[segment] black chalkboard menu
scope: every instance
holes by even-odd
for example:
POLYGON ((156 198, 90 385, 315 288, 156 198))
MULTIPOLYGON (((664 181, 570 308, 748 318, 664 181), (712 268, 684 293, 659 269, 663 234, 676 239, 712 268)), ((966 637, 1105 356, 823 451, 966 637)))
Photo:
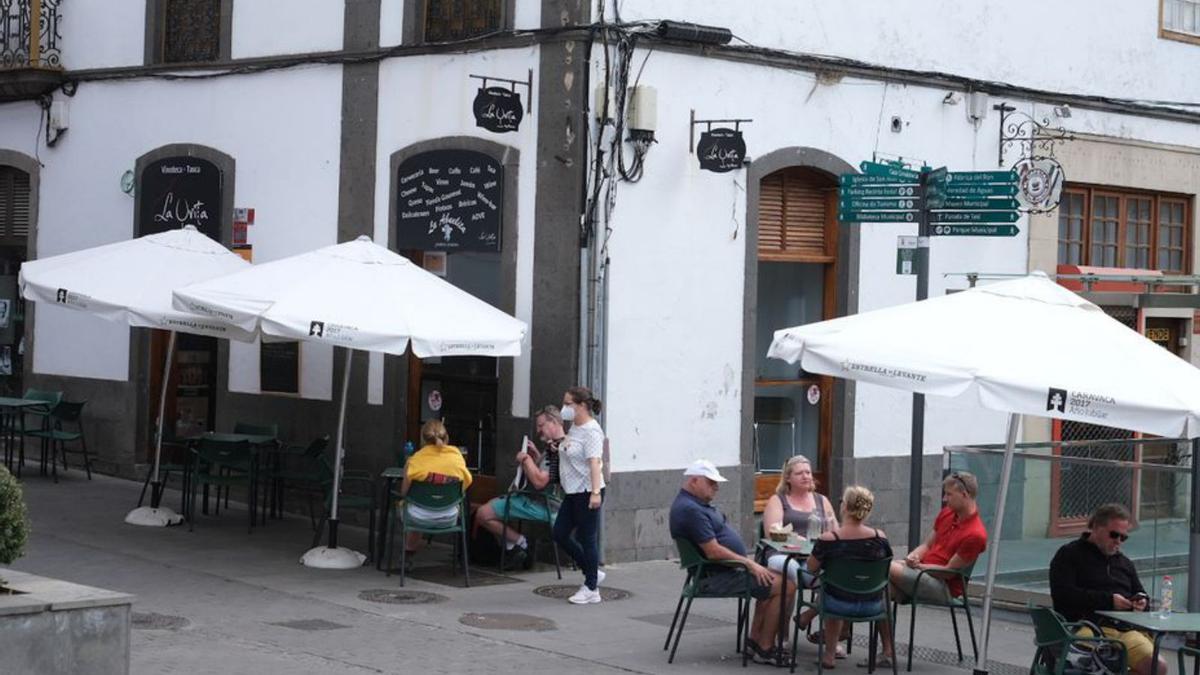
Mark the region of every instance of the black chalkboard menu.
POLYGON ((500 251, 503 195, 503 167, 497 161, 482 153, 465 150, 436 150, 415 155, 403 162, 398 169, 397 222, 397 249, 451 251, 500 251))
POLYGON ((263 392, 299 394, 299 342, 261 342, 260 359, 260 390, 263 392))
POLYGON ((199 158, 181 156, 161 159, 147 164, 142 171, 138 188, 140 197, 139 236, 156 233, 192 225, 199 231, 220 242, 222 182, 221 172, 213 163, 199 158))

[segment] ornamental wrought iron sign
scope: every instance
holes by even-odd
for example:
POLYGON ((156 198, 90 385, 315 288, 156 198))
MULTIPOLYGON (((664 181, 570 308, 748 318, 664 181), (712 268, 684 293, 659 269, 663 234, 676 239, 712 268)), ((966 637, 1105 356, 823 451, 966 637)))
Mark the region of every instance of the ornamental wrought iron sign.
POLYGON ((719 173, 723 173, 742 168, 746 160, 746 144, 740 128, 740 124, 752 122, 752 119, 722 119, 702 120, 696 119, 694 109, 691 113, 691 139, 688 146, 690 151, 695 135, 695 127, 699 124, 707 125, 706 131, 701 132, 699 141, 695 145, 694 151, 699 161, 700 169, 719 173), (721 123, 732 123, 734 128, 712 126, 721 123))
POLYGON ((396 239, 398 249, 449 251, 499 251, 501 246, 503 191, 503 166, 489 155, 469 150, 434 150, 416 155, 404 161, 397 170, 396 239))
POLYGON ((532 88, 532 68, 526 81, 477 75, 470 75, 471 78, 482 80, 482 84, 477 91, 472 108, 476 126, 498 133, 514 132, 518 130, 526 111, 531 110, 532 88), (516 90, 519 85, 525 87, 527 100, 524 108, 520 95, 516 90), (502 82, 508 84, 507 89, 503 86, 489 86, 489 82, 502 82))
POLYGON ((1056 209, 1060 200, 1065 176, 1062 164, 1055 158, 1055 148, 1059 143, 1074 140, 1075 136, 1062 127, 1051 123, 1049 117, 1038 119, 1002 102, 993 107, 1000 112, 999 150, 999 166, 1005 166, 1007 153, 1017 151, 1018 158, 1011 167, 1018 175, 1018 194, 1019 210, 1028 213, 1045 213, 1056 209))

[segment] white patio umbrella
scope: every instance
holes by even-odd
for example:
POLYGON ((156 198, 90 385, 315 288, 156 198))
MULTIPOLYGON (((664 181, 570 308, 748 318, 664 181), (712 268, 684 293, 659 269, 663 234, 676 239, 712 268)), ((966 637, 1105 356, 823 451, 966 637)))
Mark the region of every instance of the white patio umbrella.
POLYGON ((175 290, 175 307, 229 323, 246 332, 260 331, 265 338, 314 341, 346 348, 337 432, 336 457, 328 546, 311 549, 302 558, 303 565, 343 569, 361 566, 365 555, 337 545, 338 499, 342 469, 345 415, 352 349, 403 355, 410 345, 416 357, 471 355, 518 356, 526 329, 525 324, 417 266, 364 236, 352 241, 252 267, 242 272, 175 290))
POLYGON ((151 506, 134 508, 126 517, 126 522, 137 525, 162 526, 180 523, 183 517, 160 504, 162 489, 159 473, 166 397, 177 332, 250 340, 252 335, 238 328, 175 309, 172 305, 171 288, 223 275, 249 267, 249 263, 191 226, 27 262, 21 266, 19 279, 22 295, 25 299, 89 313, 133 326, 170 330, 159 405, 154 461, 151 478, 151 506))
POLYGON ((947 396, 974 395, 983 407, 1010 413, 1006 446, 996 506, 984 596, 984 627, 977 670, 986 670, 992 597, 1004 511, 1020 414, 1024 414, 1085 422, 1173 437, 1200 437, 1200 371, 1107 315, 1100 308, 1036 272, 1028 276, 913 303, 776 331, 768 356, 799 364, 810 372, 863 381, 912 392, 947 396))

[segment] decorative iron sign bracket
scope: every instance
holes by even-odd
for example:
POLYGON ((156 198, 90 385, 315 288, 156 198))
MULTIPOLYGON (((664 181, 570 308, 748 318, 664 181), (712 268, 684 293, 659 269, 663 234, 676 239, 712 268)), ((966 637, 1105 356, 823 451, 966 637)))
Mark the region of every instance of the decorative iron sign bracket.
POLYGON ((512 132, 517 131, 525 113, 532 112, 532 90, 533 78, 532 69, 528 69, 527 80, 523 81, 497 77, 471 74, 470 78, 482 81, 473 103, 473 112, 478 126, 497 133, 512 132), (524 109, 517 89, 518 85, 526 88, 526 97, 524 109), (508 86, 489 86, 489 82, 502 83, 508 86))
POLYGON ((729 172, 740 168, 744 165, 746 157, 746 146, 739 126, 744 123, 751 123, 753 119, 745 118, 700 120, 696 118, 694 109, 690 111, 689 152, 698 155, 700 169, 720 173, 729 172), (699 142, 695 138, 695 129, 698 124, 706 125, 706 130, 701 132, 699 142), (713 124, 734 124, 732 130, 727 126, 713 128, 713 124))
POLYGON ((1019 210, 1026 213, 1048 213, 1057 208, 1065 179, 1065 174, 1062 166, 1055 156, 1055 148, 1058 143, 1074 140, 1075 136, 1060 126, 1052 126, 1048 117, 1044 117, 1040 120, 1005 103, 999 103, 992 108, 1000 112, 998 154, 999 166, 1004 167, 1006 163, 1006 150, 1017 150, 1019 156, 1010 168, 1018 174, 1018 192, 1019 210))

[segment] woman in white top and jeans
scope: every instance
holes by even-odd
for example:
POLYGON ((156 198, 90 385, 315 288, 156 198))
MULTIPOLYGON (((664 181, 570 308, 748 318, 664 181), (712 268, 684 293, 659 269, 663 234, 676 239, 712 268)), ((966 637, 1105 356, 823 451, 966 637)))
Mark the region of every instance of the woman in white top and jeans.
POLYGON ((599 517, 605 485, 601 466, 604 442, 604 432, 593 416, 601 411, 601 401, 593 397, 591 391, 584 387, 572 387, 563 395, 562 420, 573 425, 559 447, 559 478, 565 495, 553 528, 554 539, 574 560, 584 574, 585 581, 578 591, 567 600, 574 604, 592 604, 601 602, 598 586, 604 575, 598 568, 599 561, 598 538, 599 517))

